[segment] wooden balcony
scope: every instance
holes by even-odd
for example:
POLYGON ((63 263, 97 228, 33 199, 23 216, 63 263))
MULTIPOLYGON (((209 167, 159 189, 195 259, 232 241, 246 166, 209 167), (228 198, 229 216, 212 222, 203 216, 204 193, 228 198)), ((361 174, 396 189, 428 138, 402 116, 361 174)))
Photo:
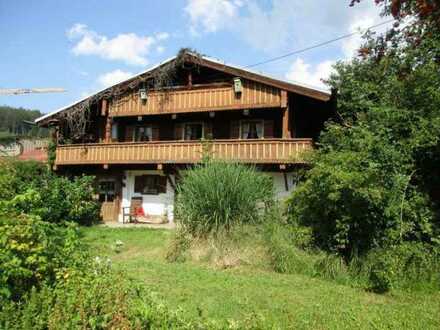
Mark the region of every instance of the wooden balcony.
POLYGON ((148 93, 148 100, 144 102, 140 99, 137 90, 112 101, 109 106, 109 116, 113 117, 124 116, 134 116, 154 114, 183 113, 226 110, 256 108, 268 108, 281 107, 287 100, 282 100, 282 94, 279 89, 265 85, 245 80, 243 83, 243 88, 242 93, 236 94, 231 84, 224 84, 194 85, 191 89, 185 88, 176 88, 168 90, 166 93, 162 92, 152 91, 148 93))
POLYGON ((212 156, 216 159, 228 160, 252 164, 284 164, 303 163, 303 153, 313 148, 312 139, 263 139, 261 140, 219 140, 203 143, 199 141, 170 141, 123 143, 61 145, 57 147, 55 165, 64 165, 97 164, 177 164, 196 163, 200 161, 204 149, 208 149, 212 156))

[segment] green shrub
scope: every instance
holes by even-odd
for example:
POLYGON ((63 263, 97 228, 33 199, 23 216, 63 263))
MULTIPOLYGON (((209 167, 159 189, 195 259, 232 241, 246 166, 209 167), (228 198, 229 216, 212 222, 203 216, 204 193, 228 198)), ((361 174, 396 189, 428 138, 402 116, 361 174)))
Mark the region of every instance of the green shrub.
POLYGON ((35 217, 26 215, 14 216, 2 214, 0 218, 0 298, 19 299, 33 287, 39 287, 43 284, 53 285, 57 279, 57 275, 61 277, 65 268, 81 264, 84 258, 76 228, 72 225, 63 227, 42 221, 35 217))
POLYGON ((385 249, 377 249, 370 252, 364 261, 362 272, 368 276, 369 284, 369 288, 376 292, 386 292, 396 288, 401 289, 440 289, 440 256, 439 249, 422 243, 404 243, 389 247, 385 249))
POLYGON ((205 235, 222 231, 229 232, 234 225, 241 224, 257 223, 261 220, 264 214, 273 203, 273 184, 270 177, 250 167, 233 163, 213 161, 208 161, 186 172, 178 188, 176 207, 176 217, 183 229, 194 236, 205 235))
MULTIPOLYGON (((312 230, 315 244, 325 250, 341 254, 348 259, 352 256, 366 254, 369 250, 386 246, 399 241, 430 241, 437 236, 435 221, 427 197, 410 184, 411 177, 401 174, 404 171, 399 164, 401 156, 396 150, 381 143, 380 138, 363 136, 366 140, 357 151, 336 151, 318 153, 313 162, 313 168, 306 173, 306 178, 293 193, 289 201, 290 222, 310 227, 312 230)), ((368 134, 362 131, 361 135, 368 134)))
POLYGON ((0 166, 0 201, 12 199, 16 195, 24 192, 30 188, 38 188, 44 181, 45 176, 47 172, 47 169, 45 165, 41 163, 33 161, 17 161, 10 159, 6 159, 2 158, 0 166))
POLYGON ((105 262, 100 261, 93 264, 88 271, 80 272, 72 272, 71 276, 63 279, 53 288, 45 286, 40 290, 32 290, 25 300, 20 303, 8 303, 0 307, 0 329, 34 329, 38 330, 48 329, 52 330, 63 329, 256 329, 263 328, 263 319, 253 315, 239 322, 231 321, 224 322, 208 320, 201 317, 189 319, 181 309, 172 310, 158 299, 155 294, 133 281, 127 279, 126 274, 112 272, 105 262))
POLYGON ((71 180, 65 177, 59 177, 49 172, 46 167, 40 164, 32 162, 8 162, 3 170, 0 170, 0 208, 8 210, 13 213, 22 213, 39 216, 42 220, 55 223, 60 223, 66 221, 74 222, 85 225, 90 224, 99 220, 99 205, 95 198, 93 187, 93 177, 85 176, 75 178, 71 180))

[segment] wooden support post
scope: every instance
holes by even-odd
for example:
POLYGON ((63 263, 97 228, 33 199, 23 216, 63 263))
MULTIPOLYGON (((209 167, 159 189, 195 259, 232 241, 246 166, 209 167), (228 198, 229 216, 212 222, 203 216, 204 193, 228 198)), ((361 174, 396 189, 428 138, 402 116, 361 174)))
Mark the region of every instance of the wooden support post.
POLYGON ((282 137, 286 139, 291 138, 291 134, 289 118, 289 107, 287 107, 283 110, 282 127, 282 137))
POLYGON ((287 91, 283 90, 281 90, 281 101, 280 99, 281 103, 281 107, 283 108, 287 108, 288 104, 288 96, 287 91))
POLYGON ((109 143, 111 142, 112 124, 112 118, 109 116, 108 111, 108 103, 106 99, 104 99, 102 100, 101 109, 101 114, 104 114, 106 119, 105 128, 105 134, 104 141, 105 143, 109 143))
POLYGON ((51 136, 52 142, 56 145, 58 145, 59 141, 59 126, 55 126, 53 127, 52 128, 51 132, 51 136))
POLYGON ((111 142, 112 124, 112 118, 108 116, 106 118, 105 135, 105 143, 109 143, 111 142))
POLYGON ((191 89, 193 84, 192 81, 192 73, 190 70, 188 73, 188 89, 191 89))
POLYGON ((101 116, 107 116, 108 114, 108 103, 107 99, 102 99, 101 104, 101 116))
POLYGON ((281 93, 281 107, 283 108, 282 129, 282 137, 286 139, 291 138, 290 121, 289 119, 290 115, 288 100, 288 96, 286 91, 282 90, 281 93))

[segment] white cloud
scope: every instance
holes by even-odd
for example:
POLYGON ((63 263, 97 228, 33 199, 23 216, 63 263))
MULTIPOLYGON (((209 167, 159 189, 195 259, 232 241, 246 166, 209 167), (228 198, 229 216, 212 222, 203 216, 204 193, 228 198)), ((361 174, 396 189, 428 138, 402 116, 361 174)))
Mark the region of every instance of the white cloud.
POLYGON ((244 2, 239 0, 189 0, 184 10, 190 19, 191 25, 190 29, 193 34, 198 34, 210 32, 215 32, 220 29, 227 27, 228 23, 238 16, 239 9, 244 5, 244 2))
POLYGON ((156 51, 158 54, 162 54, 165 50, 166 49, 162 46, 158 46, 157 48, 156 46, 156 51))
POLYGON ((262 50, 268 53, 276 53, 288 49, 301 48, 317 42, 324 41, 352 30, 355 26, 354 22, 359 21, 364 28, 371 21, 364 18, 373 19, 374 23, 380 20, 379 14, 380 10, 372 1, 364 1, 351 8, 348 1, 334 0, 319 1, 289 0, 268 0, 264 1, 250 0, 187 0, 185 11, 189 18, 190 30, 199 34, 217 32, 221 30, 227 30, 240 37, 250 45, 256 49, 262 50))
POLYGON ((324 61, 320 63, 314 67, 310 64, 306 63, 302 58, 297 58, 291 66, 289 70, 286 74, 286 79, 309 85, 316 87, 324 88, 328 88, 322 80, 328 79, 332 71, 332 66, 335 62, 330 60, 324 61))
POLYGON ((354 32, 358 32, 358 33, 342 41, 341 49, 343 54, 346 58, 350 58, 356 55, 358 50, 362 44, 362 36, 365 31, 370 27, 379 23, 381 20, 380 16, 374 11, 370 9, 371 10, 366 10, 355 15, 349 20, 349 24, 348 31, 350 33, 354 32))
POLYGON ((71 51, 76 55, 95 55, 108 60, 119 60, 131 65, 140 65, 145 66, 148 62, 147 56, 149 55, 153 46, 157 46, 159 42, 166 40, 169 37, 167 33, 162 32, 152 36, 140 36, 134 33, 119 34, 113 38, 109 38, 92 30, 88 29, 87 25, 78 23, 66 32, 69 39, 76 42, 71 51))
POLYGON ((158 32, 160 33, 156 33, 155 36, 157 40, 165 40, 169 38, 169 34, 165 32, 158 32))
POLYGON ((100 84, 102 88, 108 87, 125 80, 133 76, 133 73, 120 70, 121 69, 116 69, 116 70, 109 72, 99 76, 97 80, 99 84, 100 84))

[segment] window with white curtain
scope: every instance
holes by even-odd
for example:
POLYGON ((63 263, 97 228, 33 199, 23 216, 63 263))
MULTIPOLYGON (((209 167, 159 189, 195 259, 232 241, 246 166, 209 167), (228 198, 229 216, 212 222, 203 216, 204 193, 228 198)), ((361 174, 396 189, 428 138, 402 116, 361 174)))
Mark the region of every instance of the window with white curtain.
POLYGON ((150 125, 147 125, 143 126, 138 126, 135 128, 134 135, 134 141, 152 141, 152 126, 150 125))
POLYGON ((264 137, 264 124, 262 120, 252 120, 250 121, 242 121, 240 126, 241 130, 241 134, 240 135, 241 139, 260 139, 264 137))

